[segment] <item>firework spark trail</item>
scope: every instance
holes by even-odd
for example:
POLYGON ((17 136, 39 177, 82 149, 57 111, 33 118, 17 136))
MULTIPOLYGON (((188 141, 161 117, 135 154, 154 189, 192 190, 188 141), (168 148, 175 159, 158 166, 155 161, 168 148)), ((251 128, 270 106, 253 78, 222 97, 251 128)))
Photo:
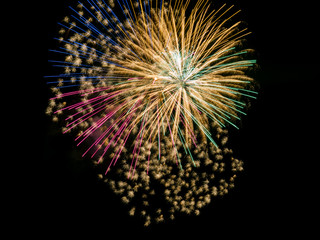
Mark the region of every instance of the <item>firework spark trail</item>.
MULTIPOLYGON (((151 2, 139 2, 137 9, 130 7, 128 2, 119 5, 125 17, 128 28, 123 25, 116 14, 103 2, 88 1, 92 10, 96 11, 97 16, 87 7, 79 2, 79 7, 87 12, 91 17, 85 18, 82 11, 77 12, 74 8, 70 8, 80 16, 71 16, 84 26, 79 28, 74 22, 69 23, 70 27, 61 25, 76 33, 74 37, 67 40, 59 39, 66 44, 65 52, 60 52, 67 55, 66 59, 72 57, 73 61, 51 61, 57 63, 63 63, 67 65, 54 65, 66 68, 66 74, 73 78, 79 74, 85 84, 74 85, 74 78, 71 86, 84 86, 87 82, 89 88, 57 95, 54 99, 81 94, 91 95, 98 92, 102 94, 60 109, 55 112, 75 109, 79 111, 69 116, 65 121, 78 117, 66 125, 65 133, 104 111, 107 105, 113 105, 117 109, 112 111, 96 127, 90 127, 81 135, 86 135, 80 143, 87 139, 89 135, 100 127, 112 116, 121 115, 139 99, 144 98, 145 109, 132 122, 128 121, 130 114, 126 114, 122 131, 116 132, 120 139, 125 127, 130 129, 137 124, 144 124, 137 135, 136 139, 142 143, 144 135, 149 136, 152 144, 157 137, 159 143, 161 128, 163 133, 168 130, 171 137, 173 150, 178 138, 183 141, 186 149, 191 148, 192 142, 196 146, 193 132, 195 128, 200 128, 205 136, 215 144, 214 140, 205 126, 208 120, 217 121, 221 127, 227 123, 235 127, 233 118, 239 119, 238 114, 246 114, 240 110, 245 103, 239 101, 242 96, 254 98, 255 92, 244 88, 253 80, 243 74, 243 70, 253 65, 256 61, 238 59, 248 51, 234 52, 241 38, 248 34, 244 30, 238 30, 239 21, 227 28, 223 27, 237 12, 222 20, 232 7, 227 9, 223 6, 219 9, 208 14, 208 1, 199 1, 187 19, 185 15, 189 2, 177 1, 173 7, 165 8, 161 0, 160 7, 151 2), (94 65, 80 64, 86 60, 90 63, 106 62, 111 67, 110 71, 94 65), (96 84, 103 82, 112 85, 105 87, 94 87, 91 78, 96 78, 96 84), (96 48, 104 46, 99 43, 108 42, 108 54, 96 48), (112 29, 112 35, 117 41, 104 34, 102 30, 108 30, 109 25, 112 29), (97 46, 88 47, 91 37, 97 46), (79 43, 82 38, 88 39, 87 43, 79 43), (97 55, 95 60, 90 60, 90 55, 97 55), (75 70, 80 67, 81 73, 76 72, 68 73, 75 70), (93 18, 98 22, 99 26, 93 24, 93 18), (102 21, 108 21, 108 26, 104 25, 102 21), (95 66, 99 75, 95 76, 95 66), (85 31, 86 26, 90 31, 85 31)), ((135 144, 134 153, 139 151, 139 146, 135 144)), ((100 138, 98 142, 105 136, 106 131, 100 138)))
POLYGON ((255 65, 257 61, 247 58, 251 50, 242 48, 242 39, 249 34, 246 28, 241 29, 241 22, 232 23, 232 19, 241 11, 233 11, 233 6, 226 7, 226 4, 213 11, 208 0, 200 0, 191 9, 189 0, 178 0, 173 3, 160 0, 124 0, 118 1, 109 0, 109 5, 103 0, 86 0, 86 3, 78 2, 77 9, 70 7, 72 14, 61 22, 60 38, 54 38, 64 45, 58 49, 49 51, 65 56, 63 60, 50 60, 54 67, 63 68, 65 73, 45 77, 58 79, 47 83, 56 85, 52 89, 55 96, 50 98, 47 113, 52 114, 54 121, 66 114, 64 133, 80 129, 75 139, 78 146, 86 142, 90 144, 81 156, 99 157, 99 164, 110 158, 106 173, 122 158, 129 159, 127 179, 134 179, 141 160, 145 163, 147 174, 155 170, 153 158, 157 158, 159 162, 165 157, 183 169, 185 159, 189 159, 193 165, 197 165, 196 153, 204 142, 219 149, 215 130, 222 128, 237 127, 237 123, 245 113, 247 99, 254 98, 257 92, 253 91, 253 79, 246 75, 247 70, 255 65), (123 155, 129 148, 131 154, 123 155), (170 151, 170 157, 164 153, 170 151))

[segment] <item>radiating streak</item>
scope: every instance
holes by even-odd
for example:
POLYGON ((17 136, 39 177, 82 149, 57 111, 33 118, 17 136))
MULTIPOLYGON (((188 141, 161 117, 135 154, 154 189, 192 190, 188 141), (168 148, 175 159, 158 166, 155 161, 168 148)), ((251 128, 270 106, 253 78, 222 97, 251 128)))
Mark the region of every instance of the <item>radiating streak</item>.
MULTIPOLYGON (((223 128, 229 124, 237 128, 234 122, 240 119, 240 115, 245 113, 242 109, 246 106, 242 98, 256 98, 256 93, 249 86, 253 80, 245 75, 245 70, 257 64, 255 60, 244 60, 250 50, 239 50, 239 39, 247 35, 246 29, 239 30, 241 22, 226 25, 239 11, 231 12, 232 6, 226 9, 225 5, 215 11, 210 11, 208 0, 199 0, 188 16, 186 16, 190 0, 178 0, 166 7, 163 1, 137 0, 138 8, 134 8, 133 0, 117 0, 126 24, 123 24, 113 10, 103 1, 87 0, 89 6, 79 2, 82 13, 71 8, 77 15, 71 17, 75 22, 60 25, 75 34, 68 39, 56 39, 66 47, 51 51, 65 55, 65 61, 50 60, 55 66, 65 68, 65 74, 56 75, 60 80, 47 82, 59 85, 53 89, 58 93, 51 101, 67 97, 80 97, 79 101, 68 106, 62 104, 55 113, 68 112, 66 128, 66 132, 87 122, 92 123, 75 138, 78 146, 93 136, 93 142, 85 152, 84 157, 89 151, 92 157, 101 152, 99 163, 112 146, 117 146, 106 172, 117 162, 130 136, 134 139, 131 164, 128 177, 134 177, 143 142, 157 145, 156 155, 161 159, 161 138, 168 133, 171 141, 169 148, 175 156, 176 164, 183 168, 176 143, 182 144, 184 154, 190 156, 195 165, 192 149, 197 147, 196 131, 218 148, 210 128, 210 122, 214 122, 223 128), (61 93, 67 87, 77 87, 84 90, 61 93)), ((150 157, 151 152, 148 156, 148 165, 150 157)))

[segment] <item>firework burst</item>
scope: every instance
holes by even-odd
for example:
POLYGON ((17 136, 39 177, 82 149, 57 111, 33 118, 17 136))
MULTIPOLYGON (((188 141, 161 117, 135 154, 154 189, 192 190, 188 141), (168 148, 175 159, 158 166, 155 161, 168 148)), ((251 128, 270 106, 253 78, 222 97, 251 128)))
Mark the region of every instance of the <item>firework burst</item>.
POLYGON ((245 58, 251 50, 241 48, 242 38, 248 34, 247 29, 240 29, 240 22, 231 23, 231 19, 238 13, 224 5, 217 10, 209 11, 211 7, 208 1, 199 1, 191 10, 189 6, 190 0, 167 3, 161 0, 157 1, 125 0, 119 1, 116 7, 112 0, 107 4, 102 0, 87 0, 86 4, 80 3, 76 9, 70 7, 73 14, 62 21, 60 31, 61 37, 56 39, 64 45, 60 49, 51 51, 64 55, 64 61, 51 61, 55 67, 61 67, 65 70, 62 74, 48 77, 57 78, 57 81, 49 81, 48 84, 57 84, 52 89, 55 95, 49 102, 47 113, 52 115, 55 121, 63 115, 67 124, 63 128, 64 133, 75 129, 79 130, 76 137, 77 145, 90 142, 83 154, 97 159, 98 163, 107 162, 107 171, 120 160, 127 170, 125 176, 134 179, 135 169, 144 166, 147 172, 156 168, 154 159, 163 160, 171 166, 172 161, 182 169, 189 164, 200 166, 198 153, 201 148, 205 149, 204 144, 219 150, 222 146, 217 143, 216 131, 230 125, 237 128, 236 123, 244 112, 246 98, 255 98, 256 92, 252 91, 252 79, 246 75, 246 71, 255 64, 255 60, 249 60, 245 58))

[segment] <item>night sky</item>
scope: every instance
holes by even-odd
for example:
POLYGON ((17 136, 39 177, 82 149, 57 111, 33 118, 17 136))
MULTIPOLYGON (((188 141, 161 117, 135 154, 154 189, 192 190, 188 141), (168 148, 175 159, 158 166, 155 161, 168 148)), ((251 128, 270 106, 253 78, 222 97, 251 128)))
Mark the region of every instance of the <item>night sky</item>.
POLYGON ((233 130, 230 139, 235 157, 244 161, 244 171, 238 178, 232 191, 222 198, 217 198, 196 217, 190 216, 182 216, 173 221, 145 228, 139 218, 129 216, 126 208, 116 195, 104 184, 97 180, 95 167, 89 162, 81 158, 81 150, 77 148, 72 135, 62 135, 58 124, 54 123, 44 114, 50 92, 43 76, 52 74, 55 70, 46 62, 50 56, 47 49, 55 49, 58 43, 52 38, 58 36, 58 22, 69 12, 67 7, 75 1, 49 0, 38 5, 38 20, 41 26, 38 30, 40 44, 36 46, 40 54, 41 71, 36 73, 38 84, 41 89, 39 96, 39 118, 41 123, 38 127, 40 138, 41 163, 37 167, 37 206, 39 225, 48 235, 69 236, 87 234, 98 235, 105 240, 111 235, 124 239, 126 237, 142 239, 151 239, 155 237, 182 239, 189 237, 197 239, 223 239, 220 237, 254 237, 259 240, 263 236, 273 237, 299 233, 307 233, 313 229, 311 225, 304 225, 313 214, 309 204, 315 190, 312 186, 316 180, 316 169, 314 165, 317 160, 312 154, 312 136, 316 136, 315 129, 318 122, 317 111, 320 107, 314 108, 316 73, 319 67, 318 46, 319 39, 317 31, 318 27, 316 11, 318 7, 314 1, 252 1, 246 0, 216 1, 216 8, 226 3, 242 10, 238 18, 245 21, 252 34, 247 37, 249 46, 256 50, 256 56, 259 67, 254 74, 259 85, 259 94, 257 100, 253 100, 247 116, 243 117, 240 130, 233 130))

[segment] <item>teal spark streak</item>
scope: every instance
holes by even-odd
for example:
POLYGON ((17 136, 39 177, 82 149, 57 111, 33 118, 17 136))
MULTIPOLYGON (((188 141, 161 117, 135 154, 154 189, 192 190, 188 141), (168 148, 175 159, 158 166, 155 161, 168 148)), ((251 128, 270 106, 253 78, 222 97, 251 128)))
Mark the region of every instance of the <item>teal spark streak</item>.
POLYGON ((192 119, 197 125, 205 134, 212 143, 217 147, 218 147, 218 146, 212 138, 210 137, 211 133, 200 123, 198 121, 188 110, 184 109, 185 112, 186 110, 186 112, 192 119))
POLYGON ((220 90, 218 91, 223 91, 231 93, 238 95, 241 95, 256 99, 256 97, 246 94, 240 92, 238 91, 242 91, 251 92, 256 94, 258 93, 250 90, 249 90, 241 88, 236 88, 227 86, 223 86, 218 84, 204 84, 199 86, 207 86, 217 88, 220 90), (225 88, 229 89, 233 89, 229 91, 227 90, 225 90, 225 88), (238 90, 236 91, 231 91, 233 90, 238 90))
MULTIPOLYGON (((184 138, 180 128, 178 125, 178 134, 181 141, 184 149, 187 155, 189 153, 190 156, 195 167, 196 167, 196 165, 194 161, 194 159, 190 150, 186 143, 185 138, 184 138)), ((174 117, 173 119, 172 115, 170 116, 172 121, 174 122, 174 117)))
MULTIPOLYGON (((236 128, 239 129, 238 127, 227 119, 223 117, 219 114, 213 111, 210 111, 214 114, 215 114, 226 121, 227 122, 236 128)), ((213 120, 210 116, 215 117, 213 116, 205 109, 200 105, 195 102, 193 103, 195 104, 204 112, 213 120)), ((217 108, 215 107, 209 103, 208 103, 205 101, 207 104, 214 108, 217 108)), ((226 126, 217 119, 216 120, 217 121, 223 125, 224 128, 226 126)), ((198 99, 197 97, 193 96, 193 97, 198 99)), ((204 101, 203 99, 202 101, 204 101)))
MULTIPOLYGON (((198 89, 197 91, 202 92, 206 94, 209 94, 216 97, 218 97, 224 99, 219 101, 222 101, 227 102, 231 101, 234 102, 235 106, 239 107, 239 108, 243 109, 246 104, 244 103, 231 98, 225 97, 221 95, 215 94, 201 90, 202 89, 198 89), (240 104, 243 106, 238 105, 240 104)), ((192 88, 197 87, 199 86, 192 86, 192 88)))
MULTIPOLYGON (((234 107, 222 102, 215 99, 213 99, 209 97, 206 96, 206 98, 212 100, 210 101, 218 102, 236 111, 237 112, 241 113, 241 114, 245 115, 247 114, 243 112, 236 108, 234 108, 234 107)), ((207 104, 216 109, 218 109, 238 119, 239 119, 238 117, 218 107, 206 102, 207 104)), ((221 96, 215 94, 211 94, 211 95, 215 95, 219 97, 221 96)), ((244 108, 241 106, 239 106, 235 104, 237 106, 241 108, 244 108)), ((232 99, 226 98, 227 99, 231 100, 232 102, 232 99)), ((192 97, 196 97, 194 96, 192 94, 192 97)), ((189 93, 190 97, 191 97, 191 96, 189 93)))
MULTIPOLYGON (((246 104, 242 102, 240 102, 231 98, 228 98, 221 95, 216 94, 203 91, 200 89, 199 89, 196 91, 202 92, 206 94, 209 94, 216 97, 221 98, 223 98, 219 100, 219 101, 225 103, 230 103, 230 101, 233 102, 236 107, 243 109, 246 104), (239 105, 240 104, 242 105, 239 105)), ((215 100, 211 98, 207 97, 208 98, 216 102, 218 102, 218 100, 216 98, 215 100)), ((229 107, 232 107, 230 106, 231 105, 223 104, 229 107)))
POLYGON ((241 61, 229 63, 226 63, 218 65, 214 65, 209 67, 207 67, 202 70, 201 69, 202 75, 210 73, 214 71, 220 70, 223 69, 230 69, 227 67, 239 67, 254 66, 252 65, 256 63, 256 60, 245 60, 241 61))
MULTIPOLYGON (((184 109, 182 105, 181 104, 177 102, 178 106, 179 104, 180 106, 192 119, 195 123, 204 133, 213 144, 217 147, 218 147, 218 146, 215 141, 210 137, 211 133, 199 122, 198 121, 188 110, 184 109)), ((183 115, 185 116, 184 113, 183 115)), ((165 96, 164 97, 165 99, 165 96)))

